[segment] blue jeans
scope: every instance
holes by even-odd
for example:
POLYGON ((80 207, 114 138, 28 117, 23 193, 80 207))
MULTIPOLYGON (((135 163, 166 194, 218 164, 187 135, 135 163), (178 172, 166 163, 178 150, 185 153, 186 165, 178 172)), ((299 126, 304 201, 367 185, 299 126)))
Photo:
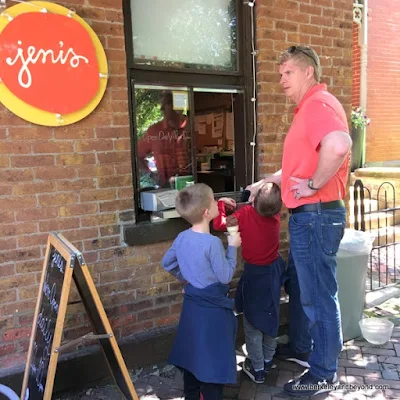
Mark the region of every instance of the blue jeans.
POLYGON ((310 373, 319 378, 331 378, 337 370, 338 357, 342 347, 342 338, 340 312, 337 294, 338 290, 336 276, 336 255, 344 232, 346 217, 346 211, 342 208, 312 212, 296 213, 291 215, 289 220, 290 250, 287 274, 286 290, 289 295, 289 312, 290 316, 289 333, 292 350, 302 353, 313 351, 308 361, 310 365, 310 373))

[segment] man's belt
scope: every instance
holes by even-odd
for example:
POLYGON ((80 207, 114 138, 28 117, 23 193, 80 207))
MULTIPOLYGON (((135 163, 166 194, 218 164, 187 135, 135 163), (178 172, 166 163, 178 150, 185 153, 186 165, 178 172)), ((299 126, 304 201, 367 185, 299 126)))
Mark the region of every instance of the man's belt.
POLYGON ((343 200, 334 200, 336 201, 326 202, 321 202, 317 203, 305 204, 301 206, 295 208, 289 209, 290 214, 298 213, 303 212, 318 212, 319 210, 334 209, 341 208, 345 208, 345 205, 343 200))

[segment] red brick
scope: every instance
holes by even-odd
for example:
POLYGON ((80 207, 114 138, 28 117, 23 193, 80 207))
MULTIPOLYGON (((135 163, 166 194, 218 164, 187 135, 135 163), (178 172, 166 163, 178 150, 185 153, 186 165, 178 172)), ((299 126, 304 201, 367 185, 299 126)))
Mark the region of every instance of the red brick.
MULTIPOLYGON (((0 186, 0 196, 8 196, 12 194, 12 192, 13 188, 9 186, 0 186)), ((1 168, 1 164, 0 162, 0 166, 1 168)))
POLYGON ((16 353, 17 350, 16 343, 8 343, 4 344, 0 344, 0 357, 2 357, 11 354, 16 353))
POLYGON ((42 193, 51 192, 55 191, 55 184, 52 182, 41 182, 39 183, 19 184, 13 186, 13 194, 16 195, 24 195, 42 193))
POLYGON ((79 152, 102 151, 109 151, 113 149, 113 144, 112 140, 109 140, 104 139, 100 140, 94 140, 78 141, 76 144, 76 151, 79 152))
MULTIPOLYGON (((15 261, 27 260, 32 259, 38 259, 41 257, 41 253, 39 248, 34 248, 30 249, 19 249, 15 252, 0 252, 0 264, 4 264, 8 262, 15 261)), ((16 243, 16 239, 12 239, 15 240, 16 243)))
POLYGON ((132 200, 133 198, 134 193, 133 192, 133 187, 129 188, 125 188, 121 189, 118 190, 118 198, 121 199, 127 198, 132 200))
POLYGON ((57 191, 67 191, 69 192, 80 191, 84 189, 95 189, 96 187, 96 182, 92 179, 75 179, 77 180, 69 181, 61 181, 56 184, 57 191))
POLYGON ((123 14, 121 10, 116 11, 112 10, 106 10, 106 19, 111 22, 123 22, 123 14))
POLYGON ((0 277, 11 276, 15 275, 15 266, 14 264, 10 264, 6 265, 4 264, 0 266, 0 277))
POLYGON ((134 204, 133 203, 133 198, 130 199, 118 200, 110 202, 104 202, 100 203, 100 212, 108 212, 116 210, 122 210, 133 209, 134 204))
POLYGON ((155 326, 153 321, 144 321, 144 322, 132 325, 127 326, 123 326, 121 330, 121 334, 124 338, 124 336, 132 335, 136 333, 141 333, 151 329, 155 326))
POLYGON ((0 199, 0 209, 15 209, 13 210, 28 208, 36 206, 37 202, 36 197, 32 196, 16 197, 9 196, 8 198, 4 199, 0 199))
MULTIPOLYGON (((119 75, 126 76, 126 62, 122 61, 110 61, 109 64, 109 66, 111 74, 115 75, 119 75)), ((125 96, 117 99, 115 100, 127 100, 127 91, 121 90, 121 92, 125 92, 125 96)))
POLYGON ((65 217, 73 216, 77 215, 94 214, 98 211, 98 208, 96 204, 81 204, 79 205, 72 205, 60 207, 59 214, 60 212, 60 216, 65 217))
POLYGON ((40 206, 50 206, 55 205, 53 206, 75 203, 78 201, 78 194, 76 193, 62 193, 58 194, 44 195, 39 195, 38 197, 40 206))
POLYGON ((113 125, 119 126, 117 125, 123 126, 128 128, 129 126, 129 116, 127 113, 124 113, 120 114, 114 114, 113 117, 113 125))
POLYGON ((80 227, 80 223, 79 218, 58 218, 60 219, 55 219, 44 221, 39 222, 39 231, 42 232, 60 231, 70 229, 77 229, 80 227))
POLYGON ((36 179, 46 180, 63 179, 72 179, 76 177, 75 169, 66 167, 53 167, 51 168, 39 168, 35 169, 35 175, 36 179))
POLYGON ((74 153, 76 154, 66 155, 59 155, 55 158, 57 158, 57 165, 62 165, 66 166, 73 165, 81 165, 94 164, 96 163, 96 159, 94 154, 78 154, 74 153))
POLYGON ((49 219, 56 218, 58 215, 58 209, 56 208, 42 208, 38 209, 34 208, 35 209, 27 209, 19 211, 16 212, 16 221, 36 221, 45 219, 49 219))
POLYGON ((21 354, 15 354, 4 357, 0 359, 0 369, 4 368, 5 369, 11 369, 14 367, 20 366, 25 364, 26 362, 27 356, 26 352, 21 354))
POLYGON ((132 177, 130 176, 116 176, 118 177, 113 177, 99 178, 99 188, 115 187, 128 186, 132 184, 132 177))
POLYGON ((41 126, 39 127, 34 127, 12 128, 9 129, 9 138, 12 140, 20 140, 25 141, 40 140, 51 139, 53 135, 53 128, 49 128, 41 126))
POLYGON ((96 190, 86 190, 81 192, 80 195, 81 202, 88 202, 97 201, 112 200, 116 199, 117 195, 115 189, 98 189, 96 190))
POLYGON ((110 49, 119 49, 124 50, 125 48, 125 42, 124 37, 107 37, 107 47, 110 49))
POLYGON ((69 139, 89 139, 94 137, 94 129, 85 128, 77 127, 74 125, 71 126, 66 128, 59 128, 55 130, 55 135, 54 135, 56 139, 66 140, 69 139))
POLYGON ((93 238, 97 238, 98 236, 98 230, 97 226, 92 228, 82 228, 78 230, 72 230, 64 232, 63 233, 63 234, 69 241, 74 242, 74 241, 88 239, 93 238))
POLYGON ((15 249, 16 247, 16 239, 14 238, 4 238, 0 239, 0 250, 8 250, 15 249))
POLYGON ((12 290, 1 291, 0 294, 0 304, 3 304, 11 302, 15 302, 17 299, 17 294, 16 289, 10 289, 12 290))
POLYGON ((92 8, 98 7, 107 9, 115 9, 117 10, 121 8, 120 3, 115 1, 116 0, 88 0, 88 2, 90 6, 95 6, 92 8))
POLYGON ((40 153, 52 153, 50 154, 59 153, 71 153, 74 151, 73 144, 72 142, 50 141, 46 142, 42 142, 34 143, 32 145, 33 153, 39 154, 40 153))
POLYGON ((30 153, 31 151, 31 145, 28 143, 16 141, 17 142, 0 142, 0 153, 7 154, 19 154, 30 153))
POLYGON ((114 213, 112 214, 105 214, 88 217, 82 217, 81 219, 81 223, 82 227, 93 226, 98 226, 116 223, 117 222, 117 218, 115 214, 114 213))
POLYGON ((124 49, 106 49, 106 53, 107 57, 110 61, 123 62, 126 60, 126 54, 124 49))
POLYGON ((85 251, 89 251, 94 250, 107 248, 111 247, 115 247, 120 245, 120 239, 119 237, 116 237, 112 238, 108 238, 96 239, 89 241, 85 241, 84 243, 84 247, 85 251))
POLYGON ((0 170, 0 182, 24 182, 29 181, 29 182, 33 180, 33 171, 31 170, 16 170, 9 169, 5 170, 0 170))
POLYGON ((18 246, 22 248, 35 246, 40 245, 46 245, 47 241, 48 234, 36 234, 38 235, 22 236, 18 237, 18 246))
MULTIPOLYGON (((119 175, 123 175, 128 174, 132 179, 132 166, 130 162, 124 164, 119 164, 115 165, 115 170, 118 176, 119 175)), ((129 160, 130 161, 130 157, 129 160)))
POLYGON ((111 128, 97 128, 96 131, 96 137, 99 138, 109 138, 118 139, 121 137, 129 138, 130 136, 129 129, 113 128, 115 127, 111 128))
POLYGON ((115 173, 114 166, 110 165, 104 165, 100 166, 88 166, 75 168, 80 178, 85 177, 94 177, 107 176, 114 175, 115 173))
POLYGON ((96 33, 97 34, 101 34, 113 36, 123 36, 124 34, 123 23, 97 22, 97 21, 92 23, 92 28, 96 33))

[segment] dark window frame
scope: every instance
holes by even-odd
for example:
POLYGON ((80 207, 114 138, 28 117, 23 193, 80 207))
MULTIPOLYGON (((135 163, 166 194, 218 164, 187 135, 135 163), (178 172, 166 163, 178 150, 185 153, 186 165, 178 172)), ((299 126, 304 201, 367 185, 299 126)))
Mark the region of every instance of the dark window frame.
MULTIPOLYGON (((134 64, 134 56, 130 0, 123 0, 124 25, 126 58, 127 63, 128 97, 130 124, 131 150, 132 169, 133 173, 132 180, 134 192, 135 223, 149 222, 151 213, 145 212, 139 208, 139 195, 138 168, 135 111, 135 104, 133 83, 141 84, 173 86, 172 85, 193 87, 238 89, 243 91, 243 113, 239 113, 243 116, 243 121, 238 122, 243 126, 244 132, 239 138, 242 151, 236 151, 238 147, 236 141, 238 135, 235 135, 235 164, 243 182, 250 183, 251 175, 251 148, 250 143, 252 139, 254 122, 252 116, 252 88, 251 39, 251 12, 250 7, 238 0, 237 5, 238 70, 233 72, 213 70, 206 70, 190 68, 177 68, 141 65, 134 64)), ((235 127, 237 122, 235 118, 235 127)))

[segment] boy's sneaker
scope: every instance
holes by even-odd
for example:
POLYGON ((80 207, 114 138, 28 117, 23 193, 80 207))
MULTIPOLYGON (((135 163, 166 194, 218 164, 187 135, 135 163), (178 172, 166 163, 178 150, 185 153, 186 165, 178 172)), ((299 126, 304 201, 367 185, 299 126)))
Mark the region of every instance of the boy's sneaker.
POLYGON ((310 352, 306 353, 299 353, 295 352, 290 348, 289 344, 278 344, 275 355, 278 359, 286 361, 291 361, 296 363, 305 368, 310 368, 310 365, 308 363, 308 359, 311 353, 310 352))
POLYGON ((337 389, 339 385, 339 381, 336 372, 332 379, 321 379, 314 376, 308 371, 296 380, 292 380, 284 385, 284 391, 291 396, 298 397, 306 397, 313 396, 318 394, 332 391, 337 389))
POLYGON ((265 373, 269 373, 272 369, 276 368, 276 364, 273 363, 273 360, 272 360, 267 363, 264 360, 264 371, 265 373))
POLYGON ((247 375, 248 375, 251 380, 255 383, 260 384, 264 383, 265 379, 265 374, 264 370, 259 371, 255 371, 249 358, 246 358, 243 364, 243 372, 247 375))

